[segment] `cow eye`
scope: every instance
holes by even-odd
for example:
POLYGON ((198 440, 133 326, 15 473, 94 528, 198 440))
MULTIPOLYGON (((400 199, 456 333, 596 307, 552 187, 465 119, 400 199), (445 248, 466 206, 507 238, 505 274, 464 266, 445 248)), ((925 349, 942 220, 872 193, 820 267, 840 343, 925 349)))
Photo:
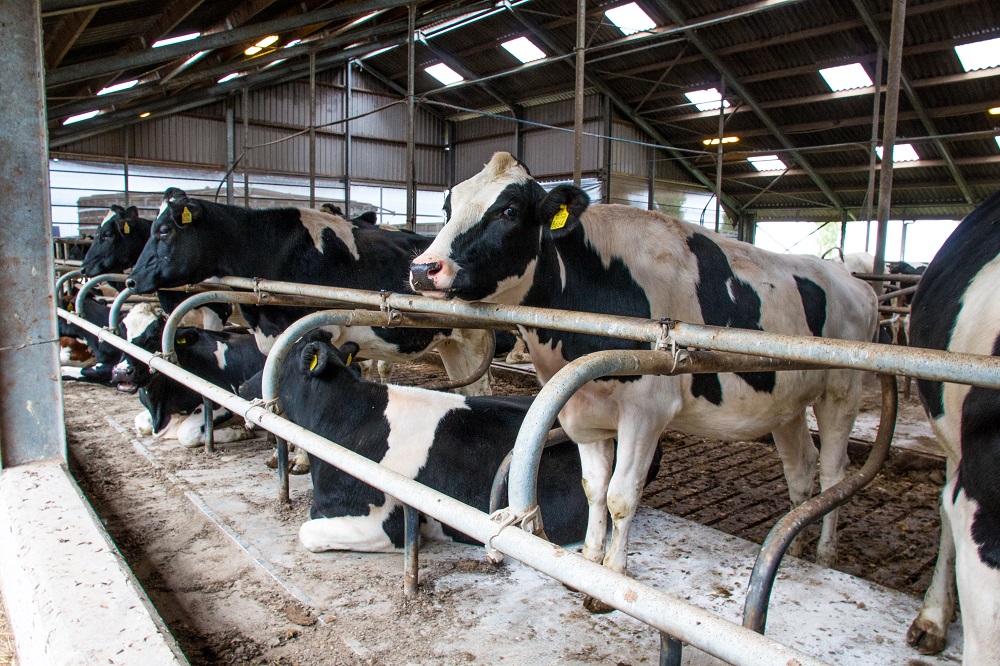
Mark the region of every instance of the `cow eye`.
POLYGON ((503 215, 508 218, 513 219, 517 217, 517 209, 514 207, 508 207, 504 210, 503 215))
POLYGON ((157 235, 159 239, 165 239, 169 237, 170 233, 170 228, 166 225, 162 225, 158 230, 157 235))

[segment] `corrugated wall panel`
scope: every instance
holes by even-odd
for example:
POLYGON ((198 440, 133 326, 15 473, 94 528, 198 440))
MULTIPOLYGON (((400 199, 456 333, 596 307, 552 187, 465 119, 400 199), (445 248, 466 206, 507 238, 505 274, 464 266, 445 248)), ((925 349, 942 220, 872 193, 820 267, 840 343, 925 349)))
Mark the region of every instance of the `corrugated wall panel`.
POLYGON ((183 116, 171 116, 169 117, 135 125, 135 131, 131 153, 132 157, 160 162, 174 162, 183 165, 197 164, 223 166, 226 159, 225 121, 183 116))
POLYGON ((515 129, 515 122, 494 117, 485 116, 455 123, 455 143, 478 139, 482 137, 504 134, 513 136, 515 129))
MULTIPOLYGON (((543 130, 530 133, 525 140, 525 161, 535 178, 573 174, 574 143, 574 133, 555 130, 543 130)), ((583 154, 582 170, 586 173, 596 172, 602 168, 600 157, 601 140, 595 137, 584 136, 582 144, 583 154)), ((584 132, 599 133, 602 129, 602 123, 594 121, 584 123, 584 132)))
POLYGON ((469 141, 455 146, 455 182, 460 182, 478 173, 495 152, 500 151, 514 152, 514 142, 512 136, 508 138, 491 138, 474 141, 469 141))

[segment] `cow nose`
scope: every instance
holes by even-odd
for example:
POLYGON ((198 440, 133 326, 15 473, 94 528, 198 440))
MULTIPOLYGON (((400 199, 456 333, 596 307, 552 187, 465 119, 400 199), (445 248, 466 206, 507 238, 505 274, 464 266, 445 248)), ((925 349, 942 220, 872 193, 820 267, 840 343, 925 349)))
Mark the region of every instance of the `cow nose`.
POLYGON ((411 264, 411 278, 412 286, 418 290, 435 290, 436 286, 433 278, 440 273, 442 268, 442 263, 438 261, 431 261, 431 262, 416 264, 411 264))
POLYGON ((127 278, 125 282, 126 287, 134 291, 136 287, 137 283, 135 279, 133 278, 127 278))

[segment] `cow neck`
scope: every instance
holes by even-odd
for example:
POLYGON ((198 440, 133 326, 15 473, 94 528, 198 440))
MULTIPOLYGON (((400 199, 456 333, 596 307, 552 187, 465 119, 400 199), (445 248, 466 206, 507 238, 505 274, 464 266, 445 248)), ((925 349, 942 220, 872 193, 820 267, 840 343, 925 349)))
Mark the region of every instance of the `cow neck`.
POLYGON ((375 432, 374 427, 383 425, 385 408, 388 403, 388 391, 386 386, 367 381, 350 374, 348 370, 338 369, 344 375, 334 381, 323 384, 324 395, 323 400, 326 404, 341 406, 329 412, 323 419, 334 441, 348 441, 358 433, 365 432, 375 432))
POLYGON ((283 209, 252 210, 199 201, 206 209, 211 211, 212 224, 218 225, 213 233, 223 249, 219 254, 217 275, 278 280, 288 278, 288 267, 295 264, 294 258, 302 253, 307 252, 312 245, 300 222, 274 213, 283 209))

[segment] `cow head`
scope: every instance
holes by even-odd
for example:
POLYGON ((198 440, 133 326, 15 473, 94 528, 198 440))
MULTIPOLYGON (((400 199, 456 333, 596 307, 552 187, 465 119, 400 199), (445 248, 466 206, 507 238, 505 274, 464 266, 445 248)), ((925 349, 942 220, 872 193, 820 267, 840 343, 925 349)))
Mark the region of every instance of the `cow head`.
POLYGON ((354 343, 346 343, 338 349, 332 342, 331 333, 320 330, 316 330, 309 333, 293 347, 288 356, 288 361, 283 364, 279 380, 279 393, 286 415, 293 421, 305 427, 317 424, 330 417, 331 404, 337 409, 338 418, 349 411, 351 406, 357 403, 357 394, 361 371, 354 361, 360 348, 354 343))
POLYGON ((445 206, 448 222, 426 251, 412 262, 410 280, 414 290, 433 296, 511 303, 519 303, 531 283, 545 233, 557 239, 573 232, 579 226, 579 217, 589 205, 589 197, 577 187, 562 185, 547 193, 531 176, 526 167, 509 154, 497 152, 480 173, 454 187, 448 197, 445 206))
POLYGON ((93 277, 105 273, 120 272, 134 265, 142 250, 149 236, 149 221, 139 218, 137 207, 131 206, 127 208, 113 204, 99 228, 97 234, 83 260, 81 269, 86 277, 93 277))
MULTIPOLYGON (((122 323, 124 327, 126 340, 133 344, 153 353, 161 351, 161 339, 165 321, 162 311, 148 303, 140 303, 129 311, 122 323)), ((115 367, 112 373, 112 382, 120 392, 133 393, 149 385, 152 376, 146 363, 133 361, 127 354, 115 367)), ((179 340, 174 343, 180 344, 179 340)))
POLYGON ((218 241, 214 243, 204 218, 204 207, 201 201, 189 198, 185 192, 177 188, 168 188, 164 194, 157 218, 152 223, 149 239, 142 251, 126 284, 137 293, 149 293, 161 288, 175 287, 198 282, 215 275, 220 250, 218 241))

